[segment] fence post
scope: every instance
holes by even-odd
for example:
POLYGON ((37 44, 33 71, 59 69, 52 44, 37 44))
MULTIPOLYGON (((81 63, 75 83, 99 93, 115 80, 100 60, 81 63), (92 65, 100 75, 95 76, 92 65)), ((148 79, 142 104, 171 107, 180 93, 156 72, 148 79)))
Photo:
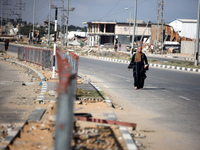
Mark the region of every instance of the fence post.
POLYGON ((71 76, 68 87, 67 91, 69 92, 60 94, 58 102, 57 116, 56 127, 55 150, 70 150, 71 148, 71 144, 73 129, 74 115, 73 111, 74 107, 74 100, 76 85, 76 74, 71 75, 71 76))

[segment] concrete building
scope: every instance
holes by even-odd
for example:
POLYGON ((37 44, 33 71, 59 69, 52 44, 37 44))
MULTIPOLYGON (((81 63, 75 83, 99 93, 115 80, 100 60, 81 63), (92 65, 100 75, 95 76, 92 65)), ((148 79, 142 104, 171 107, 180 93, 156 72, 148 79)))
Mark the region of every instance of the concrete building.
MULTIPOLYGON (((85 22, 82 24, 87 24, 88 26, 87 30, 88 40, 88 45, 91 46, 98 46, 106 44, 114 45, 115 41, 115 39, 118 39, 118 43, 119 42, 123 45, 130 45, 131 41, 132 41, 133 29, 133 23, 128 24, 130 23, 111 22, 103 22, 96 21, 92 22, 85 22)), ((143 21, 137 20, 136 24, 135 37, 135 41, 139 41, 142 36, 142 40, 144 39, 148 39, 151 35, 151 26, 149 23, 148 25, 143 21)))
POLYGON ((184 37, 192 39, 195 39, 196 37, 196 36, 197 20, 193 19, 179 19, 175 20, 169 24, 169 25, 173 27, 175 31, 176 32, 181 36, 179 37, 184 37))

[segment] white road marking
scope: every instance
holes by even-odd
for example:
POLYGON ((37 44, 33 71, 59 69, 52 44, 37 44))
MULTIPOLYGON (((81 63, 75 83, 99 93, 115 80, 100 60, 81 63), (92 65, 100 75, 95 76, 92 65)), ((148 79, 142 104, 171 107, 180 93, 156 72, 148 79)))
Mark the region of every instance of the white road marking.
POLYGON ((192 100, 188 98, 183 96, 179 96, 181 98, 189 101, 192 100))
POLYGON ((111 75, 125 79, 129 81, 131 80, 132 81, 134 79, 127 78, 116 74, 110 73, 111 75))
POLYGON ((167 90, 162 90, 169 93, 173 93, 167 90))
POLYGON ((109 88, 109 86, 105 85, 104 86, 104 87, 109 88))

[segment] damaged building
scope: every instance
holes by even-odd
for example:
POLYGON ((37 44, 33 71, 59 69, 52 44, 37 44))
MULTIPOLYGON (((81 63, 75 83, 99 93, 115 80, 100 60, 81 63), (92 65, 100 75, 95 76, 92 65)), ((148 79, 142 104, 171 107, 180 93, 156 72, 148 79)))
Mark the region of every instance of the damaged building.
MULTIPOLYGON (((85 22, 83 23, 88 25, 87 36, 88 34, 88 45, 91 46, 98 46, 107 44, 114 45, 116 39, 123 45, 130 45, 131 41, 132 41, 133 29, 133 25, 132 21, 131 23, 111 22, 101 22, 96 21, 92 22, 85 22)), ((147 40, 151 35, 151 24, 148 24, 143 21, 139 20, 138 19, 136 23, 135 36, 135 41, 143 40, 147 40)))

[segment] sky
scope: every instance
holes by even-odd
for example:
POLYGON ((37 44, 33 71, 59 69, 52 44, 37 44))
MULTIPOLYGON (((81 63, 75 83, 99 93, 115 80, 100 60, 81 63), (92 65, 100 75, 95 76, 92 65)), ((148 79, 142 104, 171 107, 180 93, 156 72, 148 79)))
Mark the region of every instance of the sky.
MULTIPOLYGON (((69 25, 73 25, 82 27, 85 26, 82 22, 99 21, 108 21, 127 22, 127 18, 133 18, 134 16, 135 0, 69 0, 69 8, 75 8, 75 10, 69 12, 69 25), (129 8, 127 9, 124 8, 129 8)), ((177 19, 197 19, 198 5, 198 0, 164 0, 164 19, 166 23, 172 22, 177 19)), ((150 21, 155 23, 157 20, 157 7, 158 9, 157 2, 159 0, 137 0, 137 20, 142 20, 146 22, 150 21)), ((35 18, 35 22, 37 22, 40 24, 46 19, 48 18, 49 12, 49 0, 36 0, 35 18)), ((22 20, 33 23, 33 4, 34 0, 21 0, 25 5, 25 11, 22 11, 22 20)), ((5 0, 10 2, 9 8, 16 12, 18 11, 15 6, 18 1, 19 4, 20 0, 5 0)), ((53 6, 61 7, 61 0, 51 0, 53 6)), ((55 21, 55 9, 51 9, 51 21, 55 21)), ((59 8, 58 15, 58 23, 61 24, 61 11, 59 8)), ((66 10, 67 8, 67 0, 64 0, 66 10)), ((12 15, 11 18, 15 18, 17 17, 12 15)), ((2 4, 3 0, 0 0, 2 4)))

